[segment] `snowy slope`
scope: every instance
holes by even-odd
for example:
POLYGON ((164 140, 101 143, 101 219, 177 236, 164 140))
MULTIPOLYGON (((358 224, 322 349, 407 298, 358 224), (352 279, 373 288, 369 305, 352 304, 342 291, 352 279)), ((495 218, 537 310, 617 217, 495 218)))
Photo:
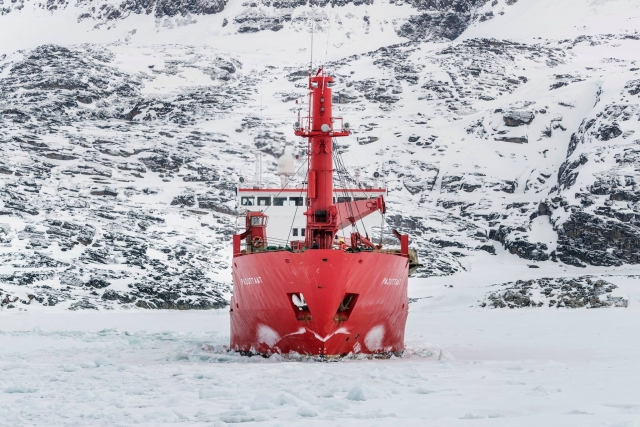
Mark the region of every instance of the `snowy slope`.
POLYGON ((324 64, 336 77, 336 111, 353 124, 354 135, 339 148, 351 173, 360 168, 364 181, 372 185, 374 172, 380 172, 390 190, 384 240, 393 245, 390 228, 407 230, 425 265, 418 274, 422 277, 463 272, 476 260, 508 252, 515 263, 520 256, 532 265, 609 266, 637 263, 640 247, 637 164, 640 86, 639 59, 640 36, 633 27, 639 6, 632 1, 444 1, 399 3, 277 4, 228 3, 222 8, 189 9, 189 4, 176 2, 138 9, 135 2, 98 8, 86 2, 45 7, 32 2, 5 4, 0 21, 0 136, 1 160, 0 277, 3 306, 93 308, 109 307, 212 308, 224 305, 229 295, 229 240, 235 229, 234 188, 240 178, 253 176, 255 152, 263 152, 268 176, 285 147, 304 156, 304 142, 293 137, 291 127, 305 92, 305 74, 311 54, 311 21, 314 25, 314 65, 324 64), (564 24, 547 25, 567 14, 564 24))
POLYGON ((638 20, 640 16, 640 4, 632 0, 517 0, 515 1, 499 1, 485 6, 494 12, 494 18, 488 26, 481 23, 469 28, 461 38, 476 38, 480 37, 502 39, 527 42, 540 38, 553 40, 572 39, 582 36, 596 36, 606 34, 635 34, 638 30, 638 20))
MULTIPOLYGON (((267 55, 280 55, 303 60, 298 55, 309 47, 309 38, 299 36, 308 33, 313 21, 317 31, 334 34, 331 56, 337 58, 353 53, 366 51, 405 40, 404 36, 452 39, 458 36, 476 16, 476 10, 486 0, 416 0, 409 2, 386 1, 374 4, 372 0, 307 2, 303 1, 270 2, 232 1, 209 0, 200 2, 178 1, 130 1, 126 2, 102 1, 99 6, 92 2, 82 1, 72 3, 61 1, 44 4, 29 0, 11 3, 7 0, 0 7, 0 36, 4 42, 0 45, 0 54, 49 43, 66 45, 84 43, 122 43, 144 46, 152 44, 168 44, 203 45, 228 51, 261 52, 267 55), (428 29, 420 29, 418 25, 426 20, 428 29)), ((323 52, 326 38, 322 37, 323 52)))

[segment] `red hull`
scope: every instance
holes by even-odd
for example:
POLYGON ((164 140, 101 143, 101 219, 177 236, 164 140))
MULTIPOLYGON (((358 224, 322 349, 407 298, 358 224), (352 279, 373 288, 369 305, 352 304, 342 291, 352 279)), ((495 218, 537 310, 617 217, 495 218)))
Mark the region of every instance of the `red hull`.
POLYGON ((374 353, 401 352, 404 348, 404 333, 408 310, 407 290, 408 278, 408 259, 397 255, 374 252, 349 253, 338 250, 320 249, 299 253, 281 252, 265 252, 238 256, 233 259, 234 294, 231 300, 231 348, 238 351, 251 351, 265 354, 294 352, 305 355, 342 356, 351 353, 374 353), (304 294, 308 310, 302 311, 292 303, 291 294, 304 294), (349 310, 338 310, 347 293, 353 296, 349 310))

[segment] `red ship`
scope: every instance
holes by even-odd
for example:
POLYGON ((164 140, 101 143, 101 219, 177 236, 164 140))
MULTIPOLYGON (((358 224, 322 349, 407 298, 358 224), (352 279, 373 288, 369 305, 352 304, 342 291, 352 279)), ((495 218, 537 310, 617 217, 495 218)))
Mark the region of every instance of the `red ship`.
POLYGON ((372 198, 347 198, 344 202, 334 203, 334 138, 350 136, 349 124, 332 115, 332 78, 321 67, 315 75, 309 75, 309 114, 294 125, 295 135, 308 138, 306 192, 306 233, 304 240, 286 242, 285 246, 270 245, 267 239, 267 215, 259 210, 246 212, 245 232, 233 236, 233 296, 231 300, 231 349, 241 352, 265 354, 296 354, 325 357, 338 357, 353 354, 400 354, 404 349, 404 334, 408 311, 407 289, 409 272, 418 267, 416 252, 410 249, 408 236, 392 231, 399 241, 399 249, 384 249, 357 231, 352 231, 346 242, 336 240, 337 233, 374 212, 386 213, 383 195, 372 198))

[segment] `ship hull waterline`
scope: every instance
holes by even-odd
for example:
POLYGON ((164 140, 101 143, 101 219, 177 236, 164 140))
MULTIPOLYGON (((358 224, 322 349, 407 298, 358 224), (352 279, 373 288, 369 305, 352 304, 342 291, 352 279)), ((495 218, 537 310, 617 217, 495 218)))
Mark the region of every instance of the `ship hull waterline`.
POLYGON ((282 251, 250 254, 233 257, 234 294, 231 300, 231 350, 263 354, 296 354, 329 357, 344 356, 350 354, 396 354, 404 351, 404 334, 408 311, 407 287, 408 283, 408 259, 402 256, 377 252, 350 252, 328 249, 319 249, 296 253, 282 251), (293 295, 302 295, 307 305, 301 309, 294 301, 293 295))

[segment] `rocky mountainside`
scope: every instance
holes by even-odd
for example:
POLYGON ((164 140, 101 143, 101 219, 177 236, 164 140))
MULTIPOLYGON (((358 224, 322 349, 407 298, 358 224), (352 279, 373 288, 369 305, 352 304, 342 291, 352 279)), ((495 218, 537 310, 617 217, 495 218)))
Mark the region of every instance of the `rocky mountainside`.
MULTIPOLYGON (((26 8, 32 8, 49 11, 54 15, 62 11, 68 11, 75 15, 78 23, 85 21, 98 30, 102 27, 115 28, 119 21, 124 21, 137 15, 153 17, 159 25, 170 27, 176 25, 183 26, 196 23, 199 16, 214 15, 224 15, 222 27, 231 26, 239 33, 252 33, 262 31, 277 31, 294 28, 296 24, 307 23, 309 13, 315 21, 326 21, 329 8, 339 10, 351 5, 363 10, 375 6, 373 0, 292 0, 227 2, 227 0, 207 0, 199 1, 177 0, 135 0, 120 2, 102 1, 99 6, 92 1, 81 0, 73 4, 63 0, 49 0, 45 3, 37 3, 27 0, 1 1, 0 15, 16 14, 26 8)), ((452 40, 459 36, 473 19, 486 20, 493 17, 493 11, 476 13, 488 0, 410 0, 406 5, 402 2, 391 1, 390 4, 409 11, 410 15, 398 20, 396 31, 400 36, 423 41, 427 38, 452 40)), ((372 25, 366 10, 365 10, 361 18, 365 25, 372 25)))
MULTIPOLYGON (((353 136, 338 147, 349 170, 359 169, 366 183, 378 172, 390 190, 384 240, 392 244, 391 227, 409 232, 424 265, 417 275, 444 275, 463 270, 472 257, 511 256, 531 260, 531 264, 562 263, 571 268, 640 262, 640 34, 615 24, 608 33, 575 26, 563 38, 519 37, 510 25, 525 16, 540 28, 535 16, 546 17, 541 2, 451 0, 378 3, 365 1, 228 3, 222 2, 86 2, 4 2, 0 26, 36 16, 56 23, 75 15, 78 34, 105 42, 25 45, 0 55, 0 304, 4 307, 29 308, 58 305, 72 309, 127 307, 189 309, 224 307, 230 292, 229 241, 236 228, 235 187, 240 177, 252 177, 257 152, 263 153, 265 176, 275 171, 276 159, 286 149, 304 157, 304 142, 294 137, 291 126, 304 99, 311 27, 316 37, 316 54, 335 77, 335 109, 353 125, 353 136), (187 42, 207 28, 210 16, 224 32, 211 35, 217 47, 187 42), (273 55, 251 49, 270 40, 291 39, 291 46, 274 46, 273 55), (149 42, 151 27, 162 41, 175 34, 174 44, 149 42)), ((634 17, 639 8, 622 1, 598 2, 570 0, 575 11, 616 12, 634 17)))

